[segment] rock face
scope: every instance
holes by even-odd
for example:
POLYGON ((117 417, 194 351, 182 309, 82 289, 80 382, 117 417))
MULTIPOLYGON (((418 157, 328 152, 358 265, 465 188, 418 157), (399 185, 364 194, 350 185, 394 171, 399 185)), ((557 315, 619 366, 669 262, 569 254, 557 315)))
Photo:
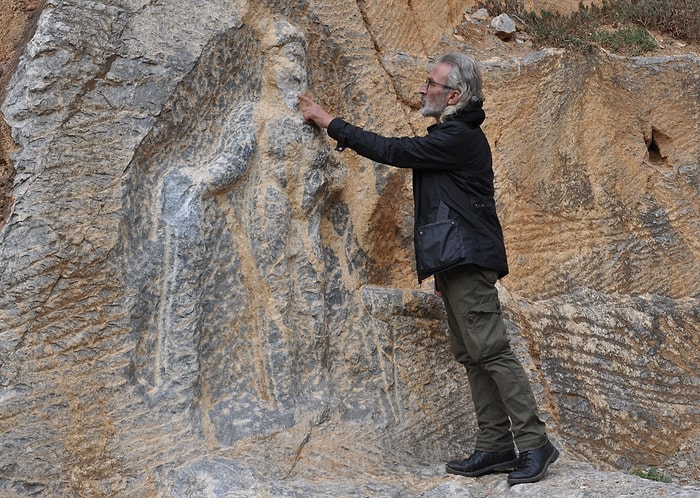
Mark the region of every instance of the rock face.
MULTIPOLYGON (((489 20, 463 25, 476 1, 352 2, 313 0, 295 5, 274 1, 59 1, 47 1, 5 87, 2 112, 12 139, 0 142, 13 190, 1 192, 13 204, 0 233, 0 491, 7 496, 469 496, 476 480, 445 478, 441 462, 471 450, 475 427, 465 375, 448 353, 444 312, 429 283, 417 286, 413 272, 410 173, 369 162, 348 151, 339 154, 325 134, 302 123, 295 96, 306 91, 336 114, 388 136, 424 133, 417 92, 428 62, 448 50, 468 50, 483 62, 487 96, 485 128, 494 150, 499 208, 512 267, 501 288, 513 344, 529 371, 544 418, 565 456, 547 479, 529 488, 534 495, 580 496, 581 483, 566 476, 593 475, 582 459, 622 469, 654 465, 684 484, 698 484, 699 320, 700 59, 694 54, 627 59, 603 53, 575 57, 556 51, 512 47, 488 33, 489 20)), ((614 472, 590 479, 593 492, 638 487, 638 496, 692 495, 692 488, 652 483, 614 472)), ((501 475, 480 480, 481 496, 507 494, 501 475)))

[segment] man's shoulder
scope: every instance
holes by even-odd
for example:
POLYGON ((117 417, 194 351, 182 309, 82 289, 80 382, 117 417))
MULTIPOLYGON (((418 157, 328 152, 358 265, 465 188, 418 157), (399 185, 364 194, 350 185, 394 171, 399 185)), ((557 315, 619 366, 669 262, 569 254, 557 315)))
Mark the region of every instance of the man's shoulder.
POLYGON ((430 132, 446 130, 457 130, 461 128, 466 123, 462 123, 456 120, 449 120, 441 122, 432 125, 428 127, 428 131, 430 132))
POLYGON ((462 120, 454 119, 450 119, 433 125, 428 128, 428 132, 432 134, 436 132, 453 135, 461 135, 481 128, 477 125, 462 120))

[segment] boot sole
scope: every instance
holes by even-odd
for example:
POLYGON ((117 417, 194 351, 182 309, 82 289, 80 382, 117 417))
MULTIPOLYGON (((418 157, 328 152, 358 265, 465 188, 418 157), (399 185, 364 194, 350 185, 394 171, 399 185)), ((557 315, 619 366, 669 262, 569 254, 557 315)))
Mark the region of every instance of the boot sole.
POLYGON ((537 475, 523 478, 508 478, 507 481, 510 485, 516 484, 533 483, 538 481, 542 479, 546 473, 549 466, 557 460, 559 456, 559 452, 555 447, 554 450, 543 467, 542 471, 539 473, 537 475))
POLYGON ((478 477, 489 473, 508 472, 513 470, 518 460, 514 458, 514 460, 493 465, 471 472, 461 471, 451 468, 448 464, 446 467, 447 472, 451 474, 459 475, 469 477, 478 477))

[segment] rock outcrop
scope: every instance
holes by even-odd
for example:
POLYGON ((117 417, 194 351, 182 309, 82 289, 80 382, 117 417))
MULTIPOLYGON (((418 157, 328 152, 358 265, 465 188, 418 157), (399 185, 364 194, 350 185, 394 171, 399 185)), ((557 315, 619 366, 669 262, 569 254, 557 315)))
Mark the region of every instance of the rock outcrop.
POLYGON ((516 487, 525 496, 597 496, 635 490, 635 496, 693 496, 698 492, 699 318, 700 58, 694 53, 625 59, 605 52, 578 56, 497 39, 488 21, 465 18, 477 2, 403 2, 312 0, 294 5, 273 0, 144 1, 35 1, 25 15, 27 39, 15 68, 11 53, 3 53, 4 178, 12 178, 0 239, 0 491, 7 496, 499 496, 509 493, 502 475, 476 480, 445 476, 441 461, 470 451, 475 429, 465 374, 449 355, 443 309, 429 282, 417 286, 413 271, 410 173, 363 160, 349 150, 339 154, 326 134, 303 123, 295 96, 306 91, 334 113, 387 136, 424 133, 416 91, 436 54, 465 49, 482 61, 487 93, 485 128, 494 152, 499 207, 512 269, 500 286, 514 345, 530 373, 540 407, 563 457, 542 483, 516 487), (654 483, 623 473, 631 468, 657 466, 676 483, 654 483))

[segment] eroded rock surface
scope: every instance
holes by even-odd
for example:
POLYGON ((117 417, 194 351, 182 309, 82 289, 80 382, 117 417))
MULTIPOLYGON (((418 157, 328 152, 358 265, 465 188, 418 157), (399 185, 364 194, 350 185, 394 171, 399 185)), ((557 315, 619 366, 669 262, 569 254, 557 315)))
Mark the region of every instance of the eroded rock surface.
POLYGON ((574 57, 556 50, 534 51, 494 37, 488 19, 464 21, 477 2, 401 2, 314 0, 291 7, 286 3, 212 0, 199 2, 47 1, 6 87, 2 112, 13 140, 1 143, 13 169, 12 208, 0 234, 0 490, 7 496, 459 496, 600 496, 631 491, 636 496, 694 496, 699 478, 698 259, 700 60, 694 53, 627 59, 604 53, 574 57), (538 402, 563 456, 540 484, 508 488, 502 475, 476 480, 446 476, 441 462, 470 451, 475 429, 466 377, 448 351, 443 310, 429 283, 417 286, 413 272, 410 175, 333 149, 332 140, 304 123, 296 108, 296 94, 307 91, 338 115, 387 135, 424 133, 417 92, 429 60, 448 50, 468 50, 482 61, 487 88, 486 129, 494 150, 498 199, 512 270, 500 287, 514 345, 530 373, 538 402), (654 465, 674 478, 675 484, 652 483, 621 472, 654 465))

